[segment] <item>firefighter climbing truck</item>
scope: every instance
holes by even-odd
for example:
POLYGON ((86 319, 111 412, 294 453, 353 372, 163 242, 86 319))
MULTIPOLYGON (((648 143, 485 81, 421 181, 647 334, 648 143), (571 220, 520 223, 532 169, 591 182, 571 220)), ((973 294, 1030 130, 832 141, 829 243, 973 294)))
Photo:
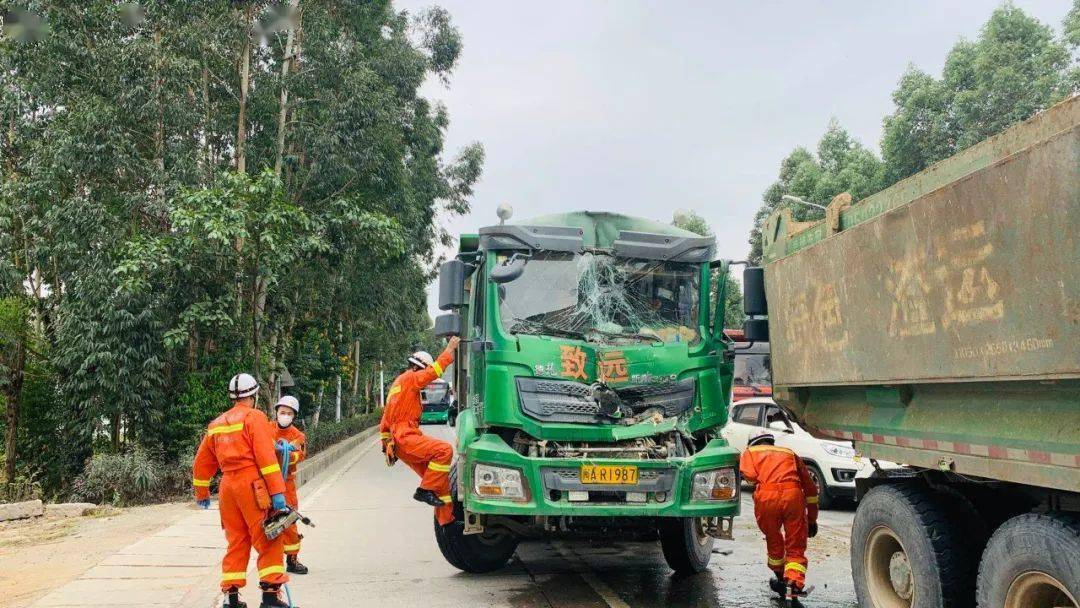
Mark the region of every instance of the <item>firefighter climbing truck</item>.
POLYGON ((492 571, 506 564, 521 539, 564 535, 659 541, 669 565, 678 571, 697 572, 707 567, 716 538, 730 538, 732 518, 739 512, 738 455, 718 433, 727 420, 733 369, 733 344, 723 336, 723 285, 717 305, 710 303, 710 280, 726 276, 726 263, 713 261, 714 240, 663 224, 609 213, 577 212, 496 225, 460 237, 460 252, 440 269, 440 309, 449 311, 436 319, 436 334, 462 336, 453 381, 460 402, 455 463, 450 474, 457 522, 435 528, 436 541, 448 563, 468 572, 492 571))
POLYGON ((744 273, 747 340, 770 340, 775 399, 809 429, 826 437, 853 441, 864 457, 907 463, 906 468, 878 472, 859 483, 860 500, 851 534, 851 567, 860 606, 880 608, 971 606, 982 608, 1080 608, 1080 97, 1075 97, 855 204, 843 195, 833 200, 821 222, 794 222, 788 210, 773 215, 763 224, 765 266, 744 273))

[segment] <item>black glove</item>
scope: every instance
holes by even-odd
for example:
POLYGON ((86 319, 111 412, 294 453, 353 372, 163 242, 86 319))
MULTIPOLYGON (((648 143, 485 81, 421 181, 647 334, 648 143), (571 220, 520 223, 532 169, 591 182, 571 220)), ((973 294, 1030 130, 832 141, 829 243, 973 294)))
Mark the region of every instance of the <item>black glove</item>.
POLYGON ((808 536, 811 538, 816 537, 818 531, 818 527, 817 522, 809 522, 808 527, 808 536))

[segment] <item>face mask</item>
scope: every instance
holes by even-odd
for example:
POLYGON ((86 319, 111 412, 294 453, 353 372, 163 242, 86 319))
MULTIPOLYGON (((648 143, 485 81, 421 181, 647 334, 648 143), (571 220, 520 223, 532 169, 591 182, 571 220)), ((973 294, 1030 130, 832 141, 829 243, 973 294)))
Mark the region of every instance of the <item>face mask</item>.
POLYGON ((285 413, 279 413, 277 417, 278 423, 281 428, 285 428, 292 424, 294 419, 294 415, 285 413))

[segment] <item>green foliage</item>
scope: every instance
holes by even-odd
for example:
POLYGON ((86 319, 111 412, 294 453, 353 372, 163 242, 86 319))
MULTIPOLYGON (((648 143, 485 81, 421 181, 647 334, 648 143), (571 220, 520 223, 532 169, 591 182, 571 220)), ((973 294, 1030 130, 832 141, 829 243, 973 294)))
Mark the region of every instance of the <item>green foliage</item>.
POLYGON ((343 418, 340 422, 328 421, 322 421, 314 430, 306 432, 308 456, 313 455, 343 440, 353 436, 378 423, 381 417, 382 409, 350 418, 343 418))
MULTIPOLYGON (((299 23, 283 23, 268 3, 209 3, 192 12, 190 3, 144 2, 145 19, 132 19, 112 0, 60 0, 26 5, 47 23, 47 36, 0 39, 0 124, 0 324, 12 305, 20 311, 7 338, 0 336, 0 366, 18 360, 24 373, 0 370, 0 401, 13 403, 17 472, 39 479, 47 494, 62 494, 91 458, 120 457, 151 494, 164 492, 176 463, 190 453, 207 423, 227 406, 223 387, 231 374, 247 370, 261 379, 265 404, 276 380, 288 368, 306 408, 324 392, 323 405, 333 403, 337 377, 357 369, 370 376, 377 360, 400 361, 423 337, 428 323, 424 289, 433 270, 436 244, 447 237, 435 221, 439 213, 465 213, 485 157, 480 144, 470 144, 451 157, 444 149, 448 111, 420 96, 419 88, 432 75, 448 82, 464 46, 448 12, 437 8, 411 15, 395 10, 388 0, 347 4, 301 0, 299 23), (357 362, 348 356, 357 341, 363 346, 357 362), (151 461, 165 472, 155 478, 151 461)), ((81 479, 109 482, 106 471, 90 468, 81 479)), ((359 397, 343 395, 351 413, 359 397)), ((137 500, 120 492, 107 500, 137 500)))
MULTIPOLYGON (((975 41, 960 40, 949 53, 940 79, 912 66, 903 74, 892 96, 896 109, 884 119, 884 131, 881 142, 881 161, 833 122, 819 144, 816 156, 804 148, 797 148, 781 162, 779 179, 766 190, 750 236, 750 261, 759 262, 762 256, 760 227, 763 221, 785 204, 781 198, 787 193, 818 204, 827 204, 835 195, 848 191, 855 202, 999 132, 1080 90, 1080 0, 1076 0, 1065 20, 1061 37, 1056 39, 1052 29, 1007 3, 994 11, 975 41)), ((821 210, 796 204, 791 207, 793 219, 801 221, 820 219, 821 210)))
POLYGON ((825 206, 838 194, 848 191, 857 200, 876 192, 884 186, 884 166, 876 156, 853 138, 833 119, 818 144, 816 156, 804 148, 797 148, 782 161, 778 180, 768 188, 764 194, 762 207, 756 213, 750 239, 751 250, 749 259, 756 264, 762 256, 760 226, 764 219, 783 206, 790 206, 795 219, 802 221, 823 217, 821 211, 813 207, 785 202, 782 196, 790 195, 825 206))
POLYGON ((895 182, 1028 118, 1078 90, 1076 81, 1070 82, 1069 69, 1076 69, 1066 44, 1076 44, 1078 12, 1076 5, 1065 22, 1064 40, 1056 40, 1052 29, 1012 5, 1007 4, 995 10, 975 41, 960 40, 949 53, 940 80, 913 67, 903 75, 893 95, 896 110, 885 118, 882 151, 889 183, 895 182))

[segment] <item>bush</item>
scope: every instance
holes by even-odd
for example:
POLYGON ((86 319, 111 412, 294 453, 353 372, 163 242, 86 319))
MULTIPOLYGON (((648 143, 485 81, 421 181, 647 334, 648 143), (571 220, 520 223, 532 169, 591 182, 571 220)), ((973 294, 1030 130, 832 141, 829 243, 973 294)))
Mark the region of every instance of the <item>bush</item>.
POLYGON ((72 493, 75 499, 102 504, 108 503, 118 506, 126 506, 159 502, 179 495, 178 487, 190 486, 190 465, 185 469, 179 464, 168 466, 153 458, 143 449, 137 448, 129 452, 120 454, 95 454, 82 473, 74 480, 72 493), (177 479, 184 478, 182 485, 177 479))
POLYGON ((316 429, 306 433, 307 439, 307 455, 310 456, 339 442, 355 435, 370 427, 378 424, 382 414, 382 410, 377 410, 368 414, 362 414, 356 417, 344 418, 339 422, 322 420, 316 429))

